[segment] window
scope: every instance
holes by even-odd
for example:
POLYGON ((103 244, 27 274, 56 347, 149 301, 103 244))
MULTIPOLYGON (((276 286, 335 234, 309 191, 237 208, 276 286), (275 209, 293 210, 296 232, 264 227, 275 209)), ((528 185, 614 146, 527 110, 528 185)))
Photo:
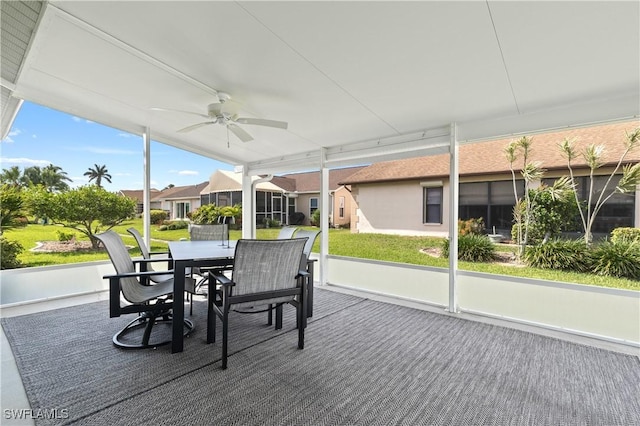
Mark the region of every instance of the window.
POLYGON ((176 219, 185 219, 190 211, 190 203, 188 202, 177 202, 176 205, 176 219))
POLYGON ((442 211, 443 191, 443 187, 425 187, 423 194, 424 204, 423 223, 433 223, 442 224, 442 211))
POLYGON ((317 197, 313 197, 309 199, 309 217, 311 217, 312 216, 314 211, 318 209, 318 199, 317 197))
POLYGON ((340 218, 344 218, 345 202, 345 198, 346 197, 343 196, 339 197, 339 216, 340 218))
MULTIPOLYGON (((497 181, 493 182, 483 182, 461 183, 459 189, 459 218, 463 220, 484 218, 486 228, 491 230, 494 226, 499 229, 506 230, 510 230, 512 225, 513 217, 513 208, 515 201, 512 181, 497 181)), ((518 197, 522 197, 524 193, 524 180, 517 180, 516 185, 518 197)))

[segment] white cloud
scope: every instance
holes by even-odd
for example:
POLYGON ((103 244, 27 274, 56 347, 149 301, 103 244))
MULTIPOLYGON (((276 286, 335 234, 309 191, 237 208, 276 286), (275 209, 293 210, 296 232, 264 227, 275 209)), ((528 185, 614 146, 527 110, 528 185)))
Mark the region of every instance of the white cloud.
POLYGON ((126 138, 135 137, 135 135, 128 133, 119 133, 118 136, 121 137, 126 138))
POLYGON ((85 119, 75 116, 71 116, 71 119, 76 122, 84 122, 89 124, 93 124, 94 122, 90 120, 85 119))
POLYGON ((15 129, 11 131, 10 131, 5 139, 2 140, 2 142, 8 143, 12 143, 14 142, 13 137, 20 135, 23 132, 19 129, 15 129))
POLYGON ((48 160, 43 160, 27 158, 14 158, 0 157, 0 163, 10 165, 15 165, 27 167, 34 166, 46 166, 53 163, 48 160))
POLYGON ((199 173, 198 171, 186 170, 177 171, 178 175, 192 176, 199 175, 199 173))
POLYGON ((97 154, 106 154, 129 155, 140 155, 139 151, 132 150, 114 149, 104 147, 90 146, 74 146, 72 147, 68 147, 69 150, 87 152, 97 154))

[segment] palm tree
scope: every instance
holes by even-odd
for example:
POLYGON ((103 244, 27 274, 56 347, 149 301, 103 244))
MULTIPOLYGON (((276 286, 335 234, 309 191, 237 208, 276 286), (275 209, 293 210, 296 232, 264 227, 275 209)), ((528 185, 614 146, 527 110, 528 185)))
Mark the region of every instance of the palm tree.
POLYGON ((13 166, 8 169, 3 169, 0 175, 0 183, 10 185, 16 187, 21 186, 21 172, 18 166, 13 166))
POLYGON ((89 176, 89 182, 95 180, 96 185, 101 188, 102 179, 104 179, 108 182, 111 183, 112 176, 108 173, 108 170, 105 165, 100 166, 94 163, 94 168, 89 168, 87 172, 84 173, 84 176, 89 176))
POLYGON ((69 185, 65 181, 72 181, 63 170, 61 167, 50 164, 41 170, 41 177, 42 183, 49 192, 61 192, 65 191, 69 189, 69 185))

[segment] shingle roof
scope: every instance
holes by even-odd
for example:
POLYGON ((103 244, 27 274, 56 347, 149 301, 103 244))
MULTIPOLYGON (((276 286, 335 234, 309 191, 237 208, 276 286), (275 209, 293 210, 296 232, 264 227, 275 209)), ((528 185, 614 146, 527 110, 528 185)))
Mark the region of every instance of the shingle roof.
MULTIPOLYGON (((283 175, 283 177, 294 181, 294 188, 289 191, 306 192, 320 192, 320 171, 313 171, 311 172, 306 172, 289 174, 283 175)), ((329 190, 336 190, 340 185, 342 181, 365 168, 362 165, 357 167, 351 167, 336 169, 331 169, 329 172, 329 190)))
MULTIPOLYGON (((530 160, 540 162, 542 167, 547 170, 560 169, 566 170, 567 164, 557 145, 566 138, 575 139, 575 147, 580 149, 591 144, 606 146, 603 158, 605 164, 617 163, 625 148, 624 142, 626 133, 640 127, 640 121, 632 121, 587 128, 581 128, 536 135, 532 136, 532 148, 530 152, 530 160)), ((369 166, 342 180, 341 184, 349 184, 439 177, 449 177, 449 154, 438 155, 377 163, 369 166)), ((500 140, 463 145, 459 149, 459 172, 460 176, 506 173, 510 172, 509 163, 504 154, 504 149, 512 139, 502 139, 500 140)), ((636 163, 640 161, 640 146, 627 155, 625 163, 636 163)), ((583 167, 587 164, 581 156, 571 162, 574 167, 583 167)), ((521 161, 514 163, 514 168, 518 171, 522 164, 521 161)))
POLYGON ((180 199, 187 199, 200 198, 200 191, 207 186, 209 182, 207 181, 195 185, 181 186, 176 186, 171 188, 167 188, 152 196, 152 200, 180 199))
MULTIPOLYGON (((144 191, 142 190, 120 190, 120 193, 124 196, 134 199, 141 203, 143 202, 143 197, 144 191)), ((158 194, 160 193, 160 191, 156 189, 150 189, 150 193, 152 198, 158 194)))

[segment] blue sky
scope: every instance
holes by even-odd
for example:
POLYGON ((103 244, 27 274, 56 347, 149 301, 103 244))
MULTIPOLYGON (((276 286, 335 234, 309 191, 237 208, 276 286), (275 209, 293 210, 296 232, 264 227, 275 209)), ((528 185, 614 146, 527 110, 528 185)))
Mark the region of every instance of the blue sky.
MULTIPOLYGON (((32 166, 44 166, 51 164, 61 167, 73 181, 68 183, 73 187, 88 184, 88 178, 82 175, 96 164, 105 166, 112 177, 112 184, 103 180, 103 186, 110 191, 125 189, 143 189, 143 143, 141 137, 31 103, 24 102, 15 120, 8 136, 0 144, 0 168, 7 169, 15 165, 21 169, 32 166)), ((160 190, 171 184, 178 186, 197 184, 207 180, 216 169, 233 170, 231 165, 174 148, 167 145, 152 141, 151 146, 151 186, 160 190)))

